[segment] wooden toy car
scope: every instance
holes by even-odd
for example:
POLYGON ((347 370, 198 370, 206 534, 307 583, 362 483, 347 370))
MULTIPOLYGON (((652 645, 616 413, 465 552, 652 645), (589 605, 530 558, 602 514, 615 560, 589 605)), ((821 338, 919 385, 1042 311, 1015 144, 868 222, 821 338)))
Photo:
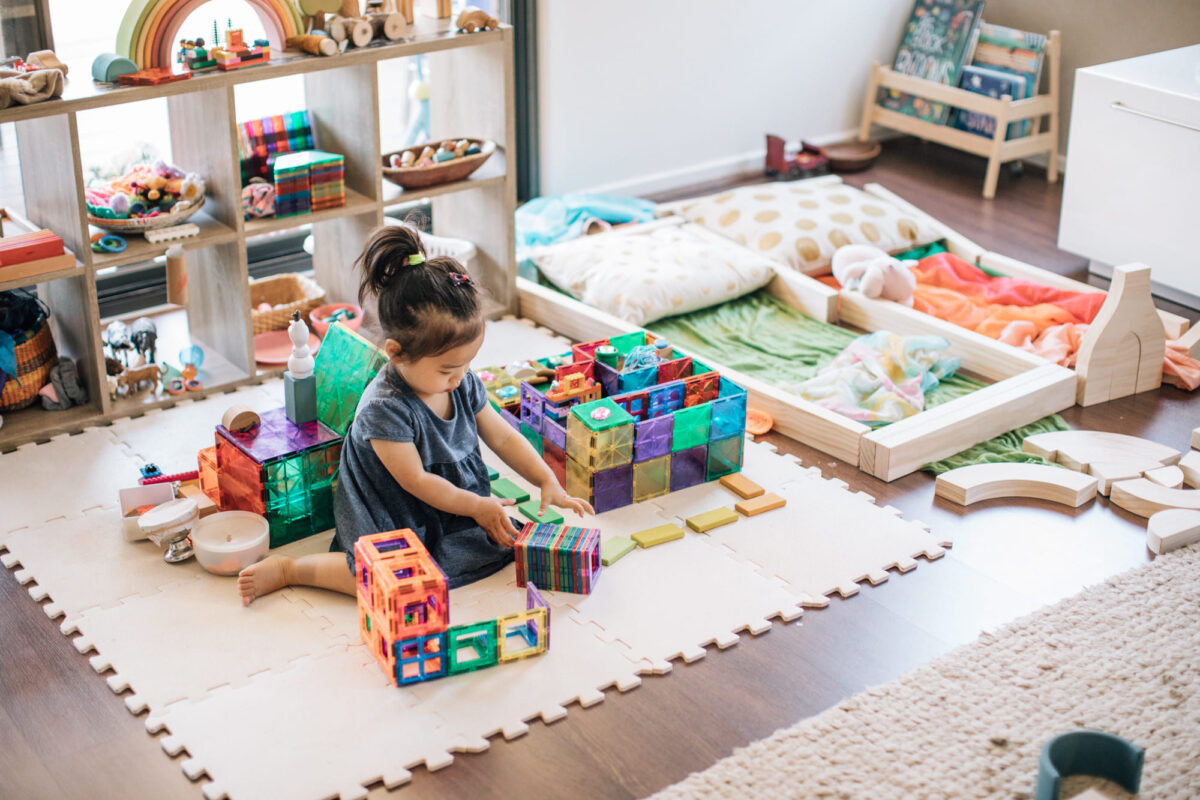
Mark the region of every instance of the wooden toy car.
POLYGON ((473 6, 465 6, 456 20, 456 28, 471 33, 481 30, 495 30, 499 24, 498 18, 489 16, 485 11, 473 6))
POLYGON ((780 137, 768 134, 765 164, 765 173, 770 177, 792 180, 817 176, 828 172, 828 160, 816 147, 802 142, 802 149, 790 157, 785 151, 785 141, 780 137))

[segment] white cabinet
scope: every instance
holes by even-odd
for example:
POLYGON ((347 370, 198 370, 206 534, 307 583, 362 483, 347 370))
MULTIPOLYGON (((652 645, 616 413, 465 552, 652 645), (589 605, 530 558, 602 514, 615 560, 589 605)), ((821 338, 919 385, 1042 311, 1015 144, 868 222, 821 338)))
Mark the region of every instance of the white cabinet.
POLYGON ((1200 45, 1173 50, 1077 70, 1071 120, 1058 246, 1092 260, 1091 271, 1108 276, 1113 265, 1138 262, 1151 266, 1156 293, 1200 308, 1200 45))

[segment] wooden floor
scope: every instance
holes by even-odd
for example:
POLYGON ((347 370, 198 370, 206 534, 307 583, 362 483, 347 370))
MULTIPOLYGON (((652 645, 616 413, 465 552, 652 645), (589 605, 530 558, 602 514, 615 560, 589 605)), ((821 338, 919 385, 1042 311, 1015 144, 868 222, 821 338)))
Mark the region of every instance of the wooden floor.
MULTIPOLYGON (((455 765, 435 774, 419 769, 401 796, 486 799, 519 793, 527 797, 642 797, 706 767, 739 747, 823 710, 862 688, 891 680, 996 625, 1096 581, 1146 561, 1144 522, 1100 499, 1076 511, 1035 501, 989 501, 965 511, 933 497, 933 479, 919 472, 887 485, 809 448, 776 436, 770 440, 810 464, 955 539, 950 555, 863 591, 756 638, 746 634, 738 645, 689 665, 678 663, 670 676, 644 678, 643 686, 625 695, 610 690, 604 702, 590 709, 571 708, 566 720, 550 726, 534 723, 529 734, 509 743, 498 737, 486 754, 456 756, 455 765)), ((143 729, 144 718, 134 718, 6 570, 0 574, 0 797, 201 798, 201 792, 143 729)), ((1031 169, 1018 179, 1003 175, 995 201, 981 200, 984 161, 904 138, 890 142, 873 169, 845 178, 854 185, 877 180, 985 247, 1076 277, 1083 276, 1083 260, 1055 248, 1062 184, 1047 185, 1041 172, 1031 169)), ((1200 404, 1181 391, 1168 388, 1064 415, 1073 426, 1141 435, 1186 450, 1191 429, 1200 424, 1200 404)), ((376 785, 371 796, 390 794, 376 785)))

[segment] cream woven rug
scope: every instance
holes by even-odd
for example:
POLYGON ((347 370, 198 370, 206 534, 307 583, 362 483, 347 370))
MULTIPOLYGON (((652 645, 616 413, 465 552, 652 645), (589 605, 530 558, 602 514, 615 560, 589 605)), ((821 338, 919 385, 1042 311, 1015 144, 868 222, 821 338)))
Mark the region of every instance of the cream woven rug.
MULTIPOLYGON (((1194 545, 1087 589, 1080 594, 1011 623, 895 681, 860 693, 819 715, 761 740, 654 796, 663 798, 1031 798, 1042 743, 1058 733, 1082 727, 1107 730, 1146 748, 1140 797, 1162 800, 1189 800, 1200 797, 1200 545, 1194 545)), ((1104 793, 1111 797, 1129 797, 1105 781, 1104 793)))

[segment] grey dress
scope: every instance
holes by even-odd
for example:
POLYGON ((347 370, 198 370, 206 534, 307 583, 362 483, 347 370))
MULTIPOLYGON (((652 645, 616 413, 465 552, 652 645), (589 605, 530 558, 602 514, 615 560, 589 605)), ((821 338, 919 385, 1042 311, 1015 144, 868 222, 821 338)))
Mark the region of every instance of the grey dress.
POLYGON ((406 528, 414 530, 446 574, 450 589, 491 575, 513 559, 513 550, 494 544, 472 518, 453 515, 429 506, 400 487, 374 452, 371 439, 414 443, 425 470, 481 497, 490 494, 490 485, 480 451, 476 416, 487 402, 486 392, 478 376, 470 371, 451 395, 453 414, 447 421, 436 414, 414 393, 390 364, 384 366, 362 394, 353 421, 344 440, 335 503, 336 531, 330 550, 345 552, 352 571, 354 543, 360 536, 406 528))

